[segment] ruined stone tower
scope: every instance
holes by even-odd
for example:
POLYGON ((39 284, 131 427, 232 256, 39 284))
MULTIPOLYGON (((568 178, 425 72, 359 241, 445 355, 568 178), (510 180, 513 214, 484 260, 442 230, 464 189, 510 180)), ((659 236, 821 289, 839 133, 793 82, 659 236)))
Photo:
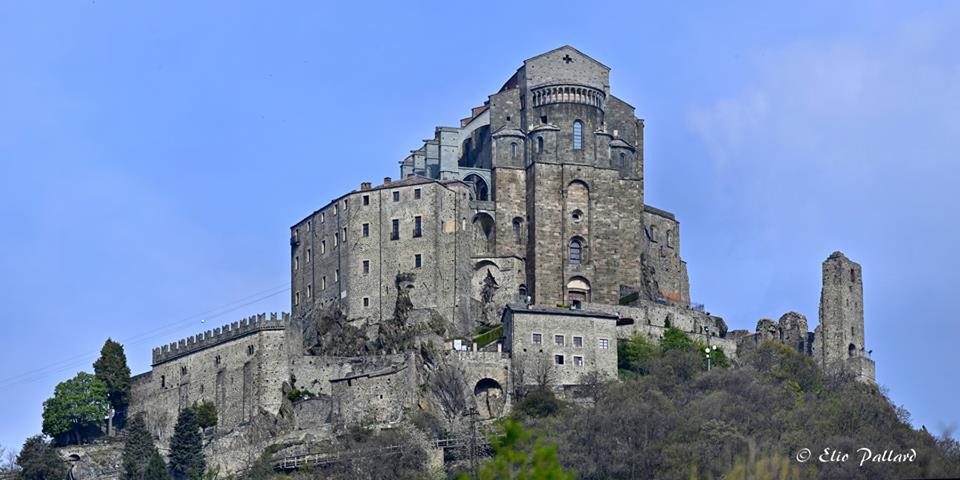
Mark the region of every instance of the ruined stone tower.
POLYGON ((819 311, 820 325, 815 329, 813 352, 814 359, 826 370, 846 369, 856 374, 859 380, 864 381, 875 382, 875 365, 865 347, 864 333, 863 290, 861 266, 845 257, 840 251, 832 253, 822 264, 822 287, 819 311))

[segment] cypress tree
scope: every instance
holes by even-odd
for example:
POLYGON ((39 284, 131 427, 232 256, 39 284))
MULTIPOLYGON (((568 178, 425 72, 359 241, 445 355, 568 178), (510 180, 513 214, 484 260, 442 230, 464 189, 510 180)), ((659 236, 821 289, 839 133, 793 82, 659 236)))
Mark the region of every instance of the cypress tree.
POLYGON ((179 414, 170 445, 170 457, 169 470, 175 480, 199 478, 205 471, 205 461, 202 449, 202 438, 196 414, 192 408, 184 408, 179 414))
POLYGON ((121 480, 161 480, 169 478, 162 460, 147 429, 142 415, 138 415, 130 421, 127 430, 127 438, 125 442, 122 460, 121 480), (160 476, 155 472, 156 464, 159 460, 160 476))
POLYGON ((117 414, 118 418, 122 420, 125 410, 129 403, 129 396, 131 376, 123 346, 119 343, 115 342, 108 338, 101 349, 101 356, 93 365, 95 376, 107 386, 107 394, 111 405, 117 414))

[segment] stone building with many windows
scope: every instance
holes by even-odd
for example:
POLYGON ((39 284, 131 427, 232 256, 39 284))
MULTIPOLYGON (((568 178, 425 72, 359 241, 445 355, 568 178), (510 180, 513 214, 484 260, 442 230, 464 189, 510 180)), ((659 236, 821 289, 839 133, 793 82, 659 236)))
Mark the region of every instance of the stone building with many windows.
POLYGON ((503 415, 525 386, 545 383, 561 392, 587 381, 617 378, 617 339, 640 335, 658 342, 669 328, 680 328, 696 341, 721 348, 732 360, 767 340, 781 342, 817 360, 825 368, 851 369, 861 381, 874 382, 875 367, 865 346, 861 267, 837 251, 824 262, 819 327, 809 333, 806 318, 795 312, 759 321, 754 332, 728 329, 724 320, 691 303, 686 265, 680 255, 680 226, 673 213, 647 205, 644 196, 644 124, 631 105, 611 93, 608 67, 567 45, 529 59, 457 127, 437 127, 433 137, 400 161, 401 178, 362 183, 296 222, 290 229, 291 314, 268 318, 262 315, 154 349, 152 370, 133 378, 131 412, 144 412, 158 438, 169 438, 178 411, 197 402, 214 401, 221 415, 220 434, 209 446, 222 458, 239 457, 250 444, 244 431, 260 424, 256 438, 297 440, 308 432, 321 436, 355 423, 395 424, 411 411, 432 410, 453 421, 472 407, 485 419, 503 415))

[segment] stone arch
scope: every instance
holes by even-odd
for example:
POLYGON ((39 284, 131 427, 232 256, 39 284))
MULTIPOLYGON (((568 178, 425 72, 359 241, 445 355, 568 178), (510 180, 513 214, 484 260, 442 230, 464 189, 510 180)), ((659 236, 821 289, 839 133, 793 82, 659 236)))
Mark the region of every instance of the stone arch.
POLYGON ((485 212, 480 212, 475 215, 472 222, 474 227, 475 252, 479 254, 484 254, 493 253, 496 242, 496 228, 494 220, 491 215, 485 212))
POLYGON ((475 199, 479 201, 485 201, 489 200, 489 189, 486 181, 478 175, 474 174, 470 174, 464 178, 464 182, 472 185, 474 192, 475 199))
POLYGON ((506 398, 502 387, 499 382, 491 378, 483 378, 474 386, 474 397, 476 401, 478 412, 482 418, 497 418, 502 416, 506 398))
POLYGON ((568 281, 566 287, 568 300, 572 306, 578 306, 582 303, 590 302, 591 292, 591 286, 589 280, 581 276, 574 276, 568 281))

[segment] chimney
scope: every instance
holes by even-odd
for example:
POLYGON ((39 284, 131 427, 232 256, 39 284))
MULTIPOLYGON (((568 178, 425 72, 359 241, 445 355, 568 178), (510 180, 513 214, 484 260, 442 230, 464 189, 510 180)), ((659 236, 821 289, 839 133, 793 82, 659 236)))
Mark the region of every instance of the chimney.
POLYGON ((369 182, 362 182, 360 186, 362 192, 363 191, 369 190, 372 188, 372 184, 369 182))
POLYGON ((384 177, 384 184, 388 184, 392 182, 392 181, 391 177, 384 177))

